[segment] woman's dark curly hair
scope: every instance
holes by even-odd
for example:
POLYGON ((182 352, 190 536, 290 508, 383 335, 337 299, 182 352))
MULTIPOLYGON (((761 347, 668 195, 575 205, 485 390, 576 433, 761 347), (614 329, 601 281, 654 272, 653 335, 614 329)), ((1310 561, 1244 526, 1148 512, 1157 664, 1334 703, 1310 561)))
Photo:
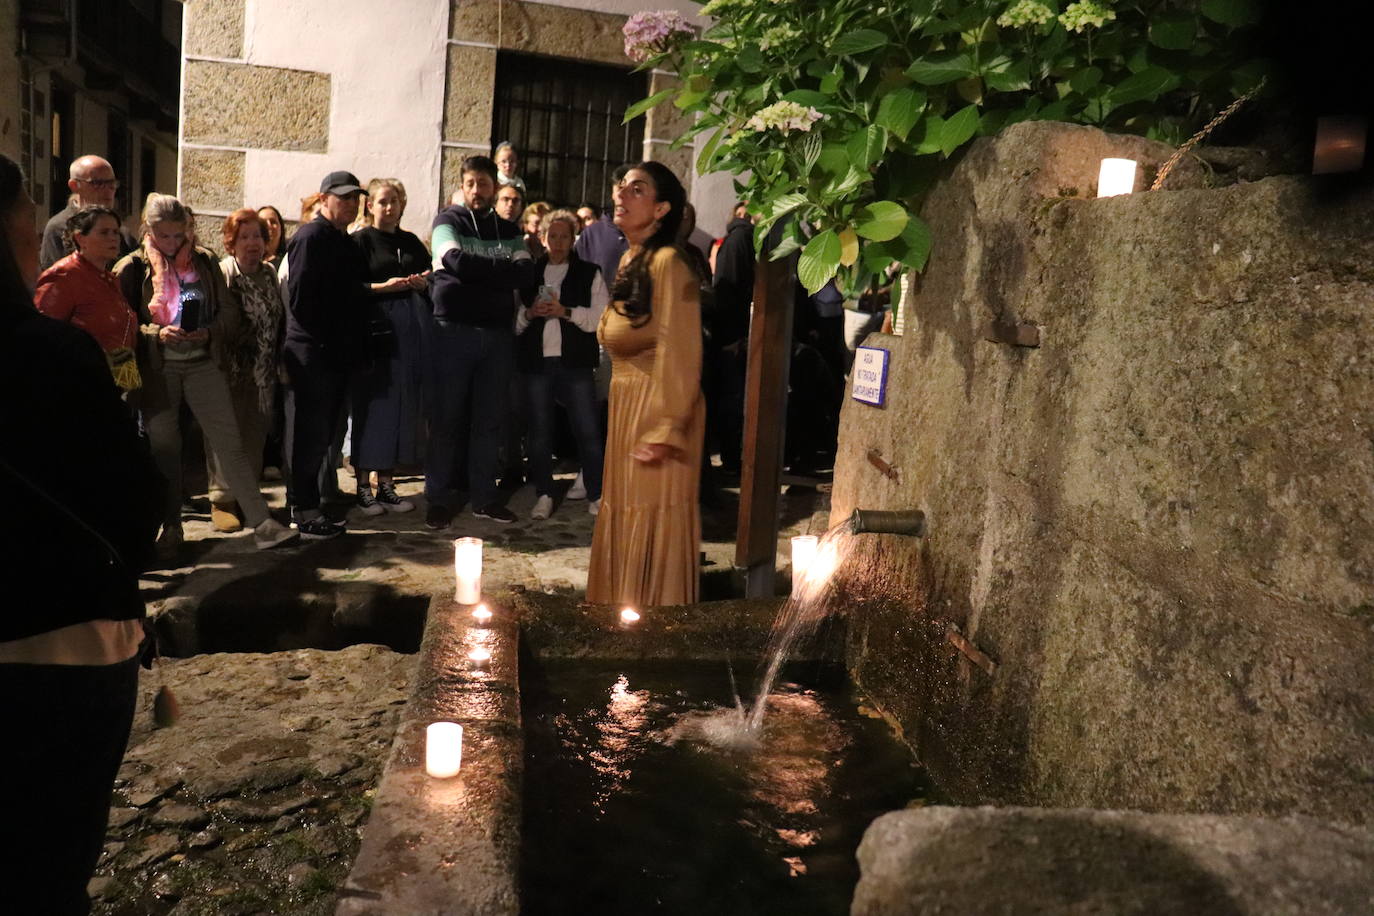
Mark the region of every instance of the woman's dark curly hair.
POLYGON ((106 216, 113 218, 117 228, 121 222, 118 212, 103 206, 94 205, 82 208, 69 217, 64 226, 62 237, 64 245, 69 252, 76 251, 75 234, 88 235, 94 228, 100 218, 106 216))
POLYGON ((616 310, 631 320, 632 327, 641 327, 648 322, 651 316, 652 285, 649 270, 654 254, 662 247, 676 247, 676 237, 683 218, 686 196, 683 186, 672 170, 657 161, 642 161, 631 168, 648 174, 655 187, 657 201, 670 204, 670 209, 636 255, 622 266, 615 278, 611 291, 616 310))

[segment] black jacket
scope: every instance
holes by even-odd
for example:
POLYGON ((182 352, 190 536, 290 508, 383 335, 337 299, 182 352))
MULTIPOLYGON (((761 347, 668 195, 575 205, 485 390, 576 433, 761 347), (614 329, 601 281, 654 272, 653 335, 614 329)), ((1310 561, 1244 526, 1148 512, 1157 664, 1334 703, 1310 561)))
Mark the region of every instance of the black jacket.
POLYGON ((717 253, 713 286, 715 294, 710 314, 705 317, 714 345, 724 346, 746 338, 749 332, 750 310, 753 293, 755 260, 752 222, 746 218, 736 218, 729 223, 725 237, 717 253))
POLYGON ((285 349, 305 363, 320 357, 339 369, 352 367, 365 353, 365 321, 368 303, 366 287, 368 273, 365 257, 349 237, 321 215, 300 228, 290 240, 287 252, 289 274, 286 295, 285 349))
MULTIPOLYGON (((517 365, 520 371, 528 373, 539 373, 543 371, 543 337, 546 321, 557 320, 561 330, 561 356, 564 366, 571 368, 595 368, 599 362, 599 346, 595 332, 584 332, 570 321, 559 319, 533 318, 517 340, 517 365)), ((560 286, 559 300, 566 308, 591 307, 593 284, 599 282, 600 271, 597 265, 580 259, 575 253, 570 253, 567 272, 560 286)), ((532 304, 537 294, 536 287, 523 290, 520 297, 526 307, 532 304)), ((541 279, 548 259, 546 254, 536 261, 541 279)))
POLYGON ((0 391, 0 426, 9 432, 0 439, 0 480, 12 522, 0 530, 6 597, 0 615, 0 641, 20 639, 85 621, 141 619, 145 609, 138 590, 138 573, 146 567, 161 518, 164 483, 138 436, 135 424, 120 397, 103 354, 93 338, 80 328, 42 316, 26 304, 7 304, 0 322, 0 391))

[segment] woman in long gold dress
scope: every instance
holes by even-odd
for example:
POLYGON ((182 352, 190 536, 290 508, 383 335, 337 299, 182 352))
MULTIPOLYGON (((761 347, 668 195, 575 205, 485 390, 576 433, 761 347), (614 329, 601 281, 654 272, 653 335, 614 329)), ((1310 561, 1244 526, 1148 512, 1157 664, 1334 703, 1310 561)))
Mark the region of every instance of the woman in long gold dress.
POLYGON ((701 330, 697 279, 674 243, 686 201, 680 180, 664 165, 648 160, 631 169, 614 191, 615 222, 630 243, 613 286, 612 305, 603 314, 597 336, 613 360, 602 503, 593 538, 587 593, 588 602, 621 604, 639 607, 691 603, 697 601, 700 528, 698 489, 706 409, 700 392, 701 330))

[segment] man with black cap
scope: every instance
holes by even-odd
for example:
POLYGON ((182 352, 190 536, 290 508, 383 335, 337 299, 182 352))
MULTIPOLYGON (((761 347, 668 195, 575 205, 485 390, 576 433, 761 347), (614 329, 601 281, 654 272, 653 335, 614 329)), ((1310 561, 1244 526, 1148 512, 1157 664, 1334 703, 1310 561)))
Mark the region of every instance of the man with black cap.
POLYGON ((286 403, 286 441, 290 470, 288 494, 296 525, 304 539, 325 539, 344 533, 344 526, 331 522, 321 514, 320 471, 335 431, 346 409, 350 371, 364 355, 367 266, 362 253, 345 232, 356 218, 363 190, 356 176, 344 170, 328 174, 319 187, 323 195, 317 217, 300 228, 291 239, 287 251, 286 327, 283 360, 289 379, 286 403))

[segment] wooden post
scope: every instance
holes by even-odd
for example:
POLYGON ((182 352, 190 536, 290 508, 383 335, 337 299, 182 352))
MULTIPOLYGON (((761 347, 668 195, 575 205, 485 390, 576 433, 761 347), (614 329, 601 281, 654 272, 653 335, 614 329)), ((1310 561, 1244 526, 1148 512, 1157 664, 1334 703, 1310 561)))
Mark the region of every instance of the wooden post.
POLYGON ((745 597, 770 597, 774 593, 779 507, 793 316, 793 284, 787 260, 769 261, 764 255, 756 265, 749 337, 742 450, 740 498, 735 565, 745 571, 745 597))

